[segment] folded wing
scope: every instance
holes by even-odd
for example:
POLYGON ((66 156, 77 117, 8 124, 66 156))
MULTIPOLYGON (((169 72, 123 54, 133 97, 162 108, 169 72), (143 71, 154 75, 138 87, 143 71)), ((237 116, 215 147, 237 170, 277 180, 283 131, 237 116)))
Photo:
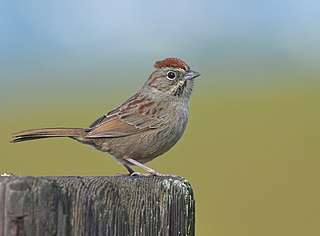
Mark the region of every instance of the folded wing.
POLYGON ((90 125, 90 131, 87 133, 86 138, 92 138, 103 137, 107 138, 129 136, 141 132, 152 129, 157 129, 162 127, 166 115, 165 110, 158 105, 155 102, 140 95, 136 95, 132 97, 119 107, 112 111, 102 116, 90 125))

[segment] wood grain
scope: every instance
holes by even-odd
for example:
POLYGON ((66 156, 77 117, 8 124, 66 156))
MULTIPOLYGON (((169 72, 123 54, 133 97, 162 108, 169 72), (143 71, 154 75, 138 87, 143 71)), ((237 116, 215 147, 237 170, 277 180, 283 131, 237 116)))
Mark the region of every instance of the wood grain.
POLYGON ((28 177, 11 176, 7 177, 0 177, 0 236, 19 235, 91 235, 133 235, 137 236, 150 235, 195 235, 195 205, 192 188, 188 181, 179 177, 132 177, 126 176, 104 177, 28 177))

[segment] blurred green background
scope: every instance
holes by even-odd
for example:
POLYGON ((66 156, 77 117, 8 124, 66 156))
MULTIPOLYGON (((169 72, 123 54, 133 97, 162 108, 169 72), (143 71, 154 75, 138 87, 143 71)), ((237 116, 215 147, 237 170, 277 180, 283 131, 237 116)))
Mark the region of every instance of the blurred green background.
POLYGON ((40 127, 85 127, 98 117, 121 103, 139 89, 152 71, 153 62, 166 57, 180 57, 203 75, 197 79, 192 99, 189 124, 183 138, 171 151, 151 162, 149 166, 161 172, 184 176, 190 181, 194 189, 196 201, 196 235, 240 235, 320 235, 319 223, 320 219, 320 64, 320 3, 315 1, 163 1, 159 2, 141 1, 137 2, 123 1, 112 2, 102 1, 87 2, 81 1, 1 1, 0 6, 0 132, 0 171, 24 175, 112 175, 126 170, 108 155, 68 139, 51 139, 10 145, 10 133, 24 129, 40 127))

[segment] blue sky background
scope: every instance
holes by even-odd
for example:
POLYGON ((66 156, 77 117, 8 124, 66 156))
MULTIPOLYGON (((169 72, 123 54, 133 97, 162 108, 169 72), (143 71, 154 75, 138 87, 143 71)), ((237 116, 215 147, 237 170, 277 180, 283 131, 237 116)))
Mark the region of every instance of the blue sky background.
POLYGON ((81 66, 95 70, 104 70, 108 63, 123 68, 123 65, 135 67, 140 63, 149 68, 154 60, 169 56, 180 56, 192 59, 190 63, 200 61, 202 66, 209 68, 240 63, 243 68, 248 63, 271 58, 288 66, 295 68, 318 70, 320 62, 320 30, 318 30, 320 2, 314 1, 161 1, 155 2, 145 1, 35 1, 0 1, 0 44, 2 80, 16 80, 24 70, 29 71, 33 69, 39 72, 67 70, 67 71, 78 70, 81 66))

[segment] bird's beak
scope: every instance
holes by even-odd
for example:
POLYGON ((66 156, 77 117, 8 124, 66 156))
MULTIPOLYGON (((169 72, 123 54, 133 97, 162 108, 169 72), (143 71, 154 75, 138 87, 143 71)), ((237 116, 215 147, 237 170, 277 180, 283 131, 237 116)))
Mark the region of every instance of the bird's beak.
POLYGON ((199 74, 201 73, 195 72, 197 71, 188 70, 183 77, 184 82, 185 81, 193 79, 201 75, 199 74))

